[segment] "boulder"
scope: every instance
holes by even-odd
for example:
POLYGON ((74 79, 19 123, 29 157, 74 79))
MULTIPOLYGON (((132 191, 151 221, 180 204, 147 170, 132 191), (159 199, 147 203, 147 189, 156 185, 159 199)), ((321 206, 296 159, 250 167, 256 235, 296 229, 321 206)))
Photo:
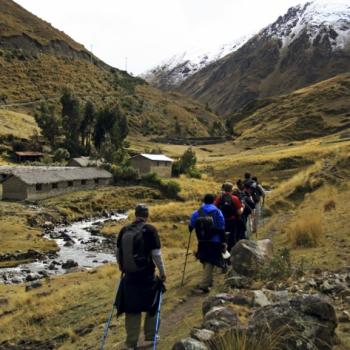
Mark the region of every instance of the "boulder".
POLYGON ((231 263, 234 271, 241 275, 249 277, 254 277, 259 271, 263 265, 271 259, 273 255, 273 246, 271 240, 266 239, 264 240, 255 241, 247 240, 241 240, 232 248, 231 253, 231 263))
POLYGON ((203 329, 195 328, 193 329, 192 330, 190 336, 195 339, 201 342, 205 342, 204 343, 210 340, 215 336, 215 332, 211 331, 213 330, 203 329))
POLYGON ((211 296, 205 299, 202 305, 202 311, 203 315, 206 315, 209 311, 215 307, 222 306, 232 303, 234 296, 230 294, 225 293, 221 293, 213 296, 211 296))
POLYGON ((35 282, 30 283, 32 284, 26 285, 25 290, 27 292, 32 290, 38 288, 42 287, 42 283, 39 281, 33 281, 35 282))
POLYGON ((70 269, 74 267, 77 267, 78 265, 78 263, 71 259, 68 259, 67 261, 62 264, 62 268, 65 269, 70 269))
POLYGON ((40 276, 36 274, 28 274, 25 279, 27 282, 35 281, 40 278, 40 276))
POLYGON ((350 313, 347 311, 343 311, 340 315, 338 319, 339 321, 340 322, 345 323, 350 322, 350 313))
POLYGON ((215 332, 219 332, 221 330, 236 327, 240 324, 239 318, 234 310, 228 306, 224 307, 214 307, 205 315, 203 324, 203 328, 211 330, 215 332))
POLYGON ((173 350, 208 350, 208 347, 203 343, 195 339, 191 338, 185 338, 187 339, 183 339, 175 343, 172 349, 173 350))
POLYGON ((329 350, 331 349, 336 340, 335 331, 337 324, 336 316, 334 308, 327 302, 318 296, 299 296, 292 299, 287 303, 264 306, 256 311, 249 322, 249 335, 259 339, 263 338, 266 333, 274 337, 275 341, 279 342, 278 350, 299 350, 306 349, 329 350))
POLYGON ((257 291, 253 291, 252 306, 263 307, 271 304, 270 302, 262 290, 255 290, 257 291))

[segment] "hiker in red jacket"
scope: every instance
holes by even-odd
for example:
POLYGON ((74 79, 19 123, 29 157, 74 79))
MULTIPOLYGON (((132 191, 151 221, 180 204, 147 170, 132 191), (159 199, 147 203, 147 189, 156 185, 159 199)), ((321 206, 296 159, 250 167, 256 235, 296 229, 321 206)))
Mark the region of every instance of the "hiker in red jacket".
POLYGON ((243 206, 239 198, 232 194, 233 186, 231 183, 227 182, 222 185, 222 194, 216 198, 215 204, 222 212, 224 216, 225 220, 225 230, 228 235, 227 243, 228 247, 228 251, 230 252, 233 246, 241 239, 245 238, 244 234, 245 230, 244 224, 241 219, 241 215, 243 211, 243 206))

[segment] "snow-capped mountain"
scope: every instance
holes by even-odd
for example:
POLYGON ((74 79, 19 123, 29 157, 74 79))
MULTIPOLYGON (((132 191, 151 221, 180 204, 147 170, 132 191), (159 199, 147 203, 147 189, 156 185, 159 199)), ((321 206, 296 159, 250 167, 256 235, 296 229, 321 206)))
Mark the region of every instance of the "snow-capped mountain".
POLYGON ((350 71, 350 0, 315 0, 291 8, 273 23, 265 28, 223 59, 219 59, 215 63, 200 70, 183 81, 176 89, 208 104, 219 114, 229 115, 240 109, 248 103, 257 99, 284 94, 342 73, 350 71))
POLYGON ((211 50, 206 50, 202 48, 192 48, 181 53, 173 56, 163 61, 158 65, 140 76, 153 85, 165 89, 172 87, 176 87, 189 77, 212 63, 237 50, 247 42, 251 35, 246 35, 229 43, 222 45, 211 50))
POLYGON ((344 49, 349 42, 350 34, 350 1, 346 0, 316 0, 302 5, 290 8, 284 16, 279 17, 277 21, 263 30, 260 34, 266 37, 273 37, 282 41, 282 48, 286 47, 299 38, 303 34, 307 34, 311 43, 324 38, 327 34, 330 44, 333 49, 344 49))

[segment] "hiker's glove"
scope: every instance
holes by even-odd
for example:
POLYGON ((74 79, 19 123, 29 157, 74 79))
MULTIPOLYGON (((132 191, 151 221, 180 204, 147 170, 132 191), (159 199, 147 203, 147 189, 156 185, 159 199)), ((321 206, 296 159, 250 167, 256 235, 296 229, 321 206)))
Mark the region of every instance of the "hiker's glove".
POLYGON ((160 275, 160 279, 163 283, 166 282, 166 275, 164 274, 162 275, 160 275))
POLYGON ((227 247, 228 247, 227 243, 223 243, 223 252, 226 252, 227 251, 227 247))

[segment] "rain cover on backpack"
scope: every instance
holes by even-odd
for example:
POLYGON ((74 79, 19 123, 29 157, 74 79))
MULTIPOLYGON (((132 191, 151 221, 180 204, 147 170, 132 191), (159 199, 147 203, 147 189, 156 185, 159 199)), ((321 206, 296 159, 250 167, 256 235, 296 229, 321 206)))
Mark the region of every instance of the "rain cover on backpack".
POLYGON ((129 273, 133 273, 141 271, 145 269, 148 265, 150 258, 146 256, 143 234, 145 223, 134 223, 126 227, 121 240, 122 262, 122 266, 123 272, 129 273))

